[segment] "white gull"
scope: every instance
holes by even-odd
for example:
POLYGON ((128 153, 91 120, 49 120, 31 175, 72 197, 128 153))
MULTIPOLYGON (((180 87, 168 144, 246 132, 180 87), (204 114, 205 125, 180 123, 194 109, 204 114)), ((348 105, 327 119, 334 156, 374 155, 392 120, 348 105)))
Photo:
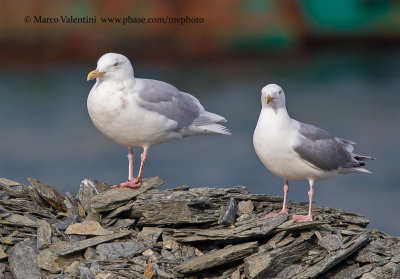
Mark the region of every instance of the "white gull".
MULTIPOLYGON (((372 160, 376 158, 359 155, 353 153, 353 149, 354 142, 332 136, 327 132, 317 127, 297 121, 291 118, 286 110, 285 95, 281 87, 274 84, 269 84, 262 89, 261 94, 261 99, 262 107, 258 122, 253 137, 253 142, 255 150, 259 158, 266 167, 274 174, 284 179, 284 198, 282 210, 278 214, 283 214, 289 214, 287 207, 287 196, 289 189, 288 180, 308 180, 310 187, 308 194, 309 198, 309 204, 308 215, 292 215, 293 219, 301 222, 312 221, 312 201, 314 193, 314 181, 327 179, 335 176, 339 174, 354 173, 370 173, 362 166, 365 166, 364 160, 372 160)), ((273 217, 277 214, 269 214, 265 217, 273 217)))
POLYGON ((140 187, 143 173, 143 168, 148 154, 148 150, 150 146, 194 135, 215 134, 230 134, 227 128, 217 123, 226 121, 225 117, 206 111, 197 99, 189 94, 182 92, 170 84, 156 80, 136 78, 131 64, 127 57, 114 53, 106 53, 98 61, 96 70, 92 71, 88 74, 87 80, 96 79, 96 83, 91 90, 87 102, 88 112, 94 124, 105 136, 118 143, 128 147, 129 172, 127 181, 115 186, 136 188, 140 187), (138 177, 133 178, 133 147, 142 147, 141 162, 138 177))

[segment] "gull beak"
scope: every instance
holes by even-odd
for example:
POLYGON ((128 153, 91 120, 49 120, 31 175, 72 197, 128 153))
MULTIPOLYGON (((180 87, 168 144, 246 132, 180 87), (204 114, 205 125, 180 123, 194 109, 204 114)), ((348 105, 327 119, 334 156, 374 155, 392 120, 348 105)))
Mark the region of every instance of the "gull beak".
POLYGON ((94 70, 90 72, 87 77, 87 81, 92 80, 98 77, 102 77, 106 72, 101 72, 97 70, 94 70))
POLYGON ((267 104, 268 104, 274 100, 275 99, 277 99, 272 97, 268 94, 266 97, 266 100, 267 104))

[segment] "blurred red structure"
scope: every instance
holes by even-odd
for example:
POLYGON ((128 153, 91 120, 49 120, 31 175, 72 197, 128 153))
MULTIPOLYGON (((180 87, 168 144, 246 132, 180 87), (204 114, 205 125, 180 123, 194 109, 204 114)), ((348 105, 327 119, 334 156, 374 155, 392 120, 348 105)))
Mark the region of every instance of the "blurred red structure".
POLYGON ((381 39, 397 41, 400 37, 400 19, 397 15, 400 10, 400 1, 350 0, 323 1, 317 0, 294 1, 290 0, 262 1, 255 0, 187 1, 183 0, 163 1, 150 0, 146 1, 114 0, 88 1, 47 0, 25 1, 0 0, 0 59, 5 63, 21 60, 32 60, 97 59, 100 53, 115 51, 163 57, 211 57, 240 52, 265 52, 288 51, 299 49, 312 43, 327 40, 370 40, 381 39), (205 21, 201 23, 128 23, 103 23, 102 18, 122 19, 127 17, 167 21, 178 18, 200 18, 205 21), (63 23, 60 17, 72 17, 78 19, 96 19, 96 23, 63 23), (40 23, 35 20, 39 18, 57 18, 59 23, 40 23))

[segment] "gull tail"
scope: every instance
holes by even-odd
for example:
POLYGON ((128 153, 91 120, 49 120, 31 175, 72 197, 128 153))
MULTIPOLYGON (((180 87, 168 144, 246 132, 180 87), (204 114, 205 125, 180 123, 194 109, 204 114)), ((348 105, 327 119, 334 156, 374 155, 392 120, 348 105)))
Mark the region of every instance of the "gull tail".
POLYGON ((355 170, 352 172, 359 173, 370 173, 372 172, 364 168, 358 168, 360 167, 352 169, 355 170))
POLYGON ((227 120, 223 117, 217 114, 206 111, 203 111, 195 120, 194 118, 193 124, 197 126, 205 125, 214 123, 223 122, 227 122, 227 120))
POLYGON ((347 168, 343 168, 342 170, 342 173, 371 173, 370 171, 364 168, 361 167, 366 166, 366 163, 363 161, 372 160, 377 160, 376 158, 371 156, 367 156, 355 154, 351 154, 354 160, 356 160, 352 162, 358 163, 358 165, 345 169, 347 168))
POLYGON ((203 134, 218 134, 231 135, 230 131, 224 126, 220 124, 217 123, 222 122, 227 122, 227 120, 223 117, 214 113, 208 112, 209 111, 204 111, 194 120, 192 124, 197 128, 200 129, 200 133, 203 134))
POLYGON ((356 159, 358 161, 374 160, 377 160, 377 158, 369 156, 360 155, 356 154, 352 154, 354 159, 356 159))
POLYGON ((210 125, 206 125, 198 126, 198 128, 202 129, 204 134, 218 134, 231 135, 230 131, 225 126, 218 124, 208 124, 210 125))

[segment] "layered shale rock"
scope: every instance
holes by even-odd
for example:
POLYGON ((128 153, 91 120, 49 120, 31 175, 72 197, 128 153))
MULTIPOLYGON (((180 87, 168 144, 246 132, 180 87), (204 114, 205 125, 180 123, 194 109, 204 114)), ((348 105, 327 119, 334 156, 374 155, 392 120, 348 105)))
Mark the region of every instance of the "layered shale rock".
MULTIPOLYGON (((319 278, 348 279, 389 278, 400 278, 400 239, 375 230, 367 230, 368 219, 358 214, 318 206, 314 206, 315 221, 307 223, 297 223, 284 214, 270 219, 263 218, 266 214, 280 209, 282 199, 278 197, 252 194, 245 186, 227 189, 178 187, 165 190, 157 189, 164 182, 156 177, 144 179, 142 188, 135 189, 110 188, 108 184, 89 179, 82 180, 76 197, 67 192, 65 198, 51 186, 34 179, 29 179, 29 186, 0 177, 0 278, 12 279, 54 278, 61 279, 84 278, 228 278, 232 279, 255 278, 319 278)), ((288 203, 292 213, 303 213, 307 211, 307 203, 288 203)))

